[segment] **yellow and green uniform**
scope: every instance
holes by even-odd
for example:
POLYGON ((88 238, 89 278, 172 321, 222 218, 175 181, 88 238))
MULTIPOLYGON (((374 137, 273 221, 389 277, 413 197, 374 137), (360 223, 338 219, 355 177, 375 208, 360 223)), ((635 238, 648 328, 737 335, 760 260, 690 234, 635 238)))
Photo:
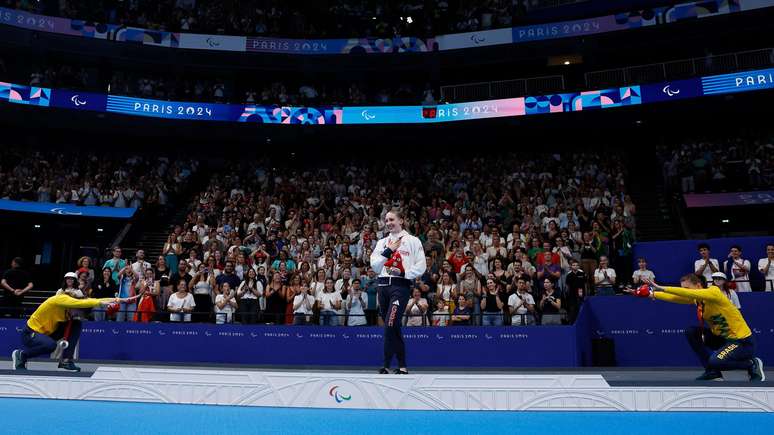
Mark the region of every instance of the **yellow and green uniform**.
POLYGON ((654 293, 655 298, 664 301, 685 304, 696 304, 699 318, 708 324, 712 333, 727 340, 740 340, 750 337, 752 333, 741 313, 718 287, 712 286, 706 289, 687 289, 679 287, 663 287, 663 292, 654 293))
POLYGON ((95 299, 91 298, 85 299, 77 299, 65 294, 60 294, 49 298, 42 303, 31 316, 27 322, 27 326, 34 331, 41 334, 50 335, 56 331, 60 323, 68 320, 66 310, 73 308, 91 308, 99 306, 103 302, 109 302, 115 300, 111 298, 103 299, 95 299))

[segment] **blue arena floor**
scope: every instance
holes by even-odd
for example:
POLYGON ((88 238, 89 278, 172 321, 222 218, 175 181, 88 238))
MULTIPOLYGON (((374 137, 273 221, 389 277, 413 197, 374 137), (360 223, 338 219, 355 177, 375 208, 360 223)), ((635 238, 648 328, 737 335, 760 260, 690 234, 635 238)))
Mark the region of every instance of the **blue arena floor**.
POLYGON ((355 434, 359 435, 374 434, 471 434, 500 433, 597 435, 620 434, 630 435, 647 434, 705 434, 718 433, 771 434, 774 423, 774 414, 756 413, 635 413, 613 412, 486 412, 388 411, 235 407, 195 405, 161 405, 157 404, 29 399, 0 399, 3 418, 0 424, 0 433, 17 434, 148 434, 208 434, 212 433, 279 434, 355 434))

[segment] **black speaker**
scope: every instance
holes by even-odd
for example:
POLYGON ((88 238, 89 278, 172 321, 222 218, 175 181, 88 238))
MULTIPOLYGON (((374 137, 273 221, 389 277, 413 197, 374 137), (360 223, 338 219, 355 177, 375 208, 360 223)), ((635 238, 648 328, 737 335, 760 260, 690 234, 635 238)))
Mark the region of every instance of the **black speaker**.
POLYGON ((592 339, 592 365, 595 367, 612 367, 617 365, 615 357, 615 347, 614 340, 607 338, 598 338, 596 339, 592 339))

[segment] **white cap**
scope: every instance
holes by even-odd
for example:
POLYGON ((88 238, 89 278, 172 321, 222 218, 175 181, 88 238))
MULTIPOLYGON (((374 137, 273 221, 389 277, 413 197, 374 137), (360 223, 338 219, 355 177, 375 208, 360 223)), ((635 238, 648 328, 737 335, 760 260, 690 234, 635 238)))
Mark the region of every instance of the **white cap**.
POLYGON ((64 277, 65 278, 71 278, 78 279, 78 277, 76 273, 74 272, 67 272, 64 277))
POLYGON ((727 280, 727 277, 725 273, 717 271, 719 272, 716 272, 712 273, 712 278, 714 279, 718 279, 727 280))

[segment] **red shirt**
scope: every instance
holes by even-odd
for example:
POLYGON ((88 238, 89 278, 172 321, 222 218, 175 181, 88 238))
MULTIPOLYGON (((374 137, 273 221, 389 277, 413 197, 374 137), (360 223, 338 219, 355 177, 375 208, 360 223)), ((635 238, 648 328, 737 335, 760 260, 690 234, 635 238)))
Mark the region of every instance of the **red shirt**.
POLYGON ((458 257, 456 255, 452 255, 448 260, 451 264, 453 266, 454 270, 456 273, 460 273, 463 266, 468 262, 466 256, 458 257))

